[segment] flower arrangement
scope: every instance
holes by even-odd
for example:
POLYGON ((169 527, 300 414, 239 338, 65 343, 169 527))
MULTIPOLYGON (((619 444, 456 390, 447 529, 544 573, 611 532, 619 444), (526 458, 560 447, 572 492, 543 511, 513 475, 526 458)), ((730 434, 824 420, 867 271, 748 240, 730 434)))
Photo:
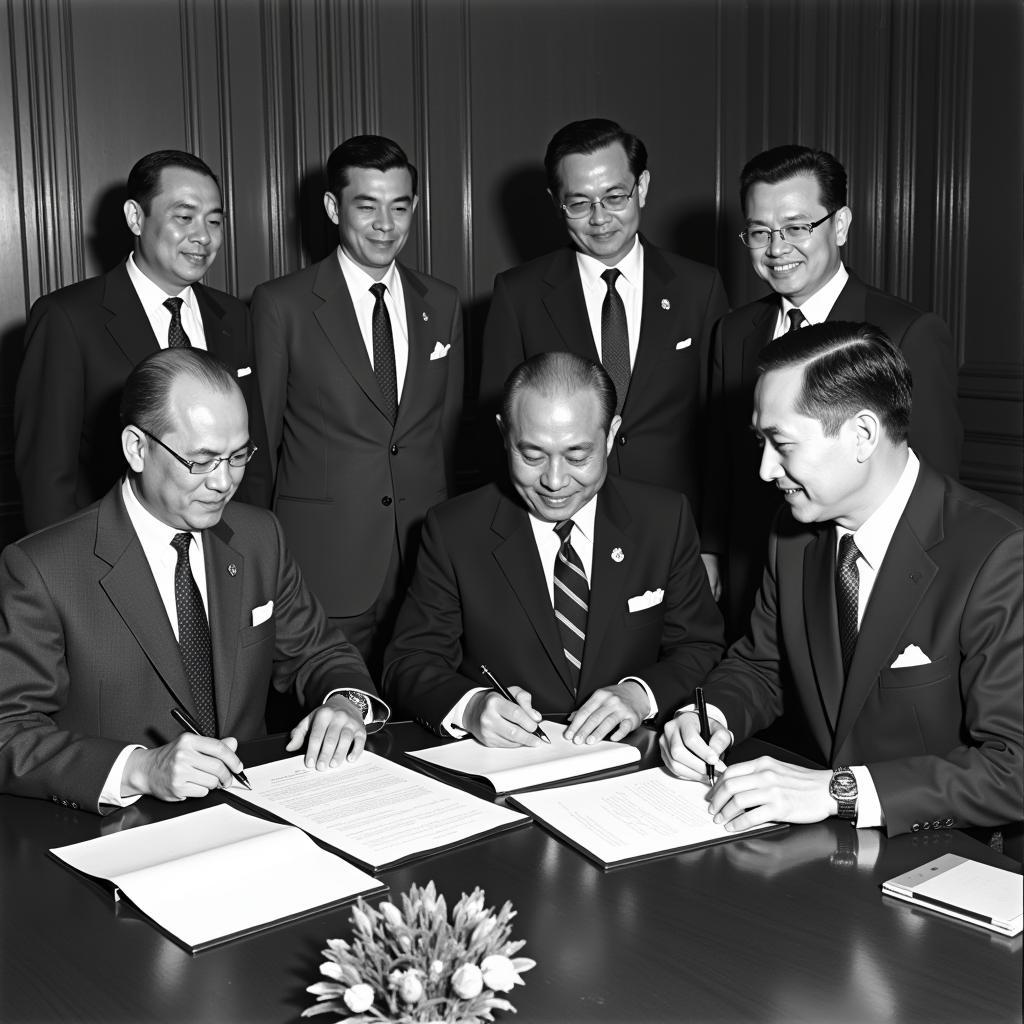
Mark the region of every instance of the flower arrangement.
POLYGON ((385 901, 376 910, 360 899, 351 913, 356 936, 350 941, 330 939, 319 971, 325 978, 306 989, 317 997, 317 1003, 302 1012, 303 1018, 325 1013, 337 1013, 345 1024, 370 1024, 376 1022, 467 1024, 494 1020, 493 1010, 516 1011, 509 1001, 496 995, 524 983, 519 975, 535 966, 534 960, 515 956, 525 941, 510 941, 511 921, 516 913, 508 902, 497 912, 484 906, 485 893, 478 888, 455 903, 450 921, 444 896, 438 896, 432 881, 422 888, 414 885, 402 897, 402 910, 385 901))

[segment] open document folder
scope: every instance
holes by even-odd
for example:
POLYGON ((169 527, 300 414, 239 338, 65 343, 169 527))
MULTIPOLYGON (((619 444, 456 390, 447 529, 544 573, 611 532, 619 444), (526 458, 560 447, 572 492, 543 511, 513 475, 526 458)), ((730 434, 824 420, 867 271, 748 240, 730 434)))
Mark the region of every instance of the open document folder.
POLYGON ((304 916, 386 888, 381 882, 319 847, 298 829, 250 815, 226 805, 219 805, 50 851, 54 856, 80 872, 114 884, 115 899, 122 895, 155 924, 194 953, 214 945, 304 916))

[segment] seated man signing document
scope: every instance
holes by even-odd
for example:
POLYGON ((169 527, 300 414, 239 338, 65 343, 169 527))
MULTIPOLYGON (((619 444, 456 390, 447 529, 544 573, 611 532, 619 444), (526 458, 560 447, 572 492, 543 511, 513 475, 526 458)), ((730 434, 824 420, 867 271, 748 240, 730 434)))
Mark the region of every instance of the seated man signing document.
POLYGON ((709 793, 709 812, 732 830, 768 821, 814 822, 835 814, 862 827, 883 826, 888 834, 1019 821, 1024 799, 1024 727, 1021 516, 933 470, 907 447, 912 381, 904 355, 871 325, 829 322, 785 334, 762 351, 752 425, 763 446, 759 475, 780 490, 786 503, 774 522, 762 584, 747 632, 706 681, 711 741, 702 742, 697 715, 685 708, 667 727, 661 742, 666 765, 682 778, 704 778, 707 763, 722 772, 709 793), (830 768, 811 771, 766 757, 725 767, 722 757, 728 747, 781 717, 807 739, 807 754, 830 768))
POLYGON ((642 722, 662 720, 690 696, 722 654, 722 625, 699 554, 698 538, 687 500, 678 492, 606 476, 608 458, 619 427, 614 386, 602 367, 578 355, 561 352, 536 355, 515 369, 506 381, 499 423, 507 453, 512 490, 492 484, 439 505, 428 513, 415 575, 385 659, 384 694, 392 702, 440 735, 471 735, 491 746, 536 745, 540 713, 569 713, 566 738, 579 743, 622 738, 642 722), (484 664, 515 699, 501 697, 482 671, 484 664))
POLYGON ((360 755, 377 698, 360 654, 327 619, 283 545, 280 526, 270 512, 230 501, 253 454, 245 402, 231 372, 206 352, 193 348, 168 348, 138 363, 127 380, 121 401, 121 442, 128 473, 97 503, 6 548, 0 558, 0 791, 105 812, 146 794, 173 801, 204 795, 242 771, 236 740, 262 736, 269 685, 294 689, 308 711, 291 732, 288 750, 304 748, 307 767, 323 768, 360 755))

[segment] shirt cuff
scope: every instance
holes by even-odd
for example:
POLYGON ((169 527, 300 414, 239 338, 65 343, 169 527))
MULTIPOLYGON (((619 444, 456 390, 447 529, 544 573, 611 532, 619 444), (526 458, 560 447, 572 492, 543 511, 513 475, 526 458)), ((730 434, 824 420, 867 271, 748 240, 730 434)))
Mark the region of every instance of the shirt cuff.
POLYGON ((647 683, 640 678, 635 676, 626 676, 619 680, 616 685, 620 685, 626 682, 632 681, 637 683, 641 686, 649 701, 650 709, 648 715, 641 721, 648 721, 656 716, 658 712, 658 705, 653 693, 647 683))
POLYGON ((375 695, 361 689, 350 687, 334 689, 324 697, 322 704, 326 704, 328 700, 337 695, 345 697, 350 693, 358 693, 367 698, 369 706, 363 717, 364 724, 368 725, 374 722, 386 723, 391 715, 391 710, 388 704, 375 695))
POLYGON ((441 725, 451 736, 458 738, 465 737, 468 733, 463 724, 463 716, 470 700, 476 693, 487 691, 488 687, 477 687, 468 691, 457 703, 442 720, 441 725))
MULTIPOLYGON (((727 719, 723 712, 715 706, 709 703, 705 704, 709 720, 712 718, 728 729, 727 719)), ((679 709, 675 712, 673 717, 677 717, 684 713, 689 712, 697 714, 696 704, 692 703, 679 709)))
POLYGON ((99 806, 106 806, 114 808, 123 808, 131 805, 139 799, 142 794, 137 794, 130 796, 122 796, 121 792, 125 768, 129 757, 137 749, 148 749, 138 744, 126 746, 122 750, 113 764, 104 782, 98 801, 99 806))
POLYGON ((852 766, 851 770, 856 780, 858 793, 856 827, 860 829, 865 828, 876 828, 884 825, 884 817, 877 791, 869 770, 866 766, 852 766))

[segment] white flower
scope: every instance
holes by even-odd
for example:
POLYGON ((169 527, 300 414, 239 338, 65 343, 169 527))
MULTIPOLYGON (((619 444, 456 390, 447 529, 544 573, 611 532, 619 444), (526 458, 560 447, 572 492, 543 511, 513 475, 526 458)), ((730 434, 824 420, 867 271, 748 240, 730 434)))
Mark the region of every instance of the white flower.
POLYGON ((445 966, 444 962, 440 960, 434 960, 430 966, 430 975, 435 978, 440 976, 444 972, 445 966))
POLYGON ((489 988, 495 991, 508 992, 517 984, 523 984, 512 961, 506 956, 495 954, 484 958, 480 965, 484 984, 489 988))
POLYGON ((373 1003, 374 997, 374 990, 369 984, 359 983, 348 988, 345 992, 343 997, 345 1004, 352 1013, 362 1013, 369 1009, 373 1003))
POLYGON ((473 999, 481 993, 483 986, 483 978, 479 967, 474 964, 467 963, 460 966, 453 975, 451 981, 452 987, 458 996, 464 999, 473 999))
POLYGON ((399 994, 402 1000, 409 1005, 413 1005, 420 1001, 423 995, 423 986, 418 974, 415 970, 407 970, 399 983, 399 994))

